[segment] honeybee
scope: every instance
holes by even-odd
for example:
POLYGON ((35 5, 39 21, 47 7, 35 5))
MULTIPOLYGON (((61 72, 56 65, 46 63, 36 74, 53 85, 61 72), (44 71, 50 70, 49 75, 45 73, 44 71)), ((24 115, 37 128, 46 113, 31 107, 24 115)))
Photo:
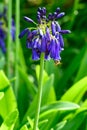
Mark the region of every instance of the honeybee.
POLYGON ((61 62, 56 60, 54 62, 56 66, 61 64, 61 62))

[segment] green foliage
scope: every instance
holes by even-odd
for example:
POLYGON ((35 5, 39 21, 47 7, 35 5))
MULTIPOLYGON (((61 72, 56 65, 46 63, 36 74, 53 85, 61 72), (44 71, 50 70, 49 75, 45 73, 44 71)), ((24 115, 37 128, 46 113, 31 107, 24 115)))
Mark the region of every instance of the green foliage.
MULTIPOLYGON (((61 55, 62 59, 60 65, 56 66, 52 60, 48 61, 49 62, 45 61, 45 66, 43 86, 42 100, 41 105, 41 109, 39 119, 38 130, 87 130, 87 4, 86 0, 74 0, 69 1, 65 0, 43 0, 45 1, 39 0, 37 3, 37 0, 21 0, 20 5, 20 30, 21 30, 29 26, 29 27, 34 25, 23 22, 23 16, 28 16, 32 18, 36 21, 36 11, 39 6, 46 6, 49 12, 55 11, 56 7, 60 6, 62 11, 65 11, 66 14, 62 21, 60 18, 59 22, 63 29, 70 29, 72 33, 70 35, 64 36, 65 48, 61 55)), ((39 61, 35 62, 31 61, 31 51, 25 48, 25 38, 20 40, 19 48, 17 52, 18 58, 16 62, 17 66, 18 73, 18 77, 15 77, 15 50, 16 52, 15 42, 11 44, 11 48, 9 52, 10 60, 9 58, 10 64, 10 78, 6 75, 7 57, 7 53, 3 54, 0 47, 0 130, 32 130, 34 122, 35 112, 37 101, 38 82, 39 74, 39 61), (18 81, 17 96, 14 90, 16 89, 14 83, 16 78, 18 81)), ((15 12, 16 8, 15 2, 12 2, 12 12, 15 22, 16 18, 15 12)), ((4 5, 9 4, 2 0, 0 2, 0 12, 2 12, 4 5)), ((7 33, 8 27, 4 25, 5 29, 7 33)), ((8 40, 6 38, 6 46, 8 46, 7 43, 8 40)))
MULTIPOLYGON (((39 129, 42 130, 48 130, 52 128, 55 130, 66 130, 68 129, 73 130, 71 129, 77 130, 81 125, 85 119, 86 118, 87 106, 87 101, 81 103, 81 107, 78 105, 73 102, 79 103, 81 101, 82 97, 87 89, 87 77, 86 77, 79 81, 75 84, 62 96, 60 101, 57 101, 55 97, 54 90, 55 89, 51 89, 53 86, 53 82, 54 78, 53 74, 49 76, 48 76, 46 72, 44 70, 44 81, 43 92, 41 109, 39 125, 39 129), (49 95, 52 94, 53 93, 52 97, 51 99, 49 95), (72 102, 67 102, 70 101, 72 102), (47 96, 46 94, 47 92, 47 96)), ((14 96, 13 91, 10 84, 9 80, 6 77, 3 71, 0 71, 0 78, 1 76, 0 83, 0 100, 0 115, 2 116, 3 120, 2 124, 1 125, 1 130, 14 130, 15 127, 15 129, 26 130, 32 130, 33 124, 33 122, 35 111, 37 93, 33 98, 34 98, 25 115, 23 121, 17 124, 18 120, 18 112, 17 103, 14 96), (15 126, 16 125, 18 126, 15 126)), ((36 68, 36 72, 38 70, 39 72, 39 66, 37 66, 36 68)), ((27 80, 24 82, 28 82, 28 78, 27 80)), ((25 80, 25 76, 24 74, 24 78, 25 80)))

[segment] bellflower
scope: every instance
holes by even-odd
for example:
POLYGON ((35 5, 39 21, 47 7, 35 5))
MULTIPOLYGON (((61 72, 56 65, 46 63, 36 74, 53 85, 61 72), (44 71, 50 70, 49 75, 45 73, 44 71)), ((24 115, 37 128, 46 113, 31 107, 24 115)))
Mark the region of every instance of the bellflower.
POLYGON ((32 59, 35 60, 39 60, 40 58, 40 56, 42 52, 45 53, 45 60, 49 60, 51 58, 53 59, 55 63, 59 62, 61 59, 60 54, 61 52, 64 48, 64 43, 63 39, 62 34, 66 34, 70 33, 70 30, 62 30, 57 20, 63 17, 65 14, 64 12, 60 12, 60 8, 57 8, 55 12, 53 13, 49 13, 47 17, 46 14, 46 8, 44 7, 40 8, 39 6, 37 13, 37 20, 38 24, 37 24, 31 19, 25 16, 24 19, 26 21, 32 23, 36 25, 36 28, 32 29, 26 28, 20 33, 19 38, 22 38, 25 34, 26 36, 26 42, 27 48, 33 49, 32 50, 32 59))
POLYGON ((5 42, 5 38, 6 36, 4 31, 2 27, 3 23, 1 21, 0 24, 0 48, 1 48, 3 53, 7 52, 6 51, 5 42))

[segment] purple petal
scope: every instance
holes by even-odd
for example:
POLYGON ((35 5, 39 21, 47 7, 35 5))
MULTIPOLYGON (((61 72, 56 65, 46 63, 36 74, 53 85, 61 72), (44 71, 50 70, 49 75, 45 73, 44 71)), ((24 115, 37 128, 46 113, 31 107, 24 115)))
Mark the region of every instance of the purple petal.
POLYGON ((51 20, 53 16, 51 12, 50 14, 49 12, 48 19, 51 20))
POLYGON ((15 32, 16 34, 15 30, 16 32, 15 28, 12 28, 11 31, 11 36, 13 41, 15 41, 15 32))
POLYGON ((37 38, 35 39, 34 40, 32 44, 33 48, 38 48, 38 43, 39 39, 37 38))
POLYGON ((53 16, 54 14, 54 18, 56 18, 57 14, 57 12, 54 12, 53 16))
POLYGON ((46 9, 47 8, 43 7, 43 12, 44 16, 46 13, 46 9))
POLYGON ((55 36, 58 41, 59 39, 59 34, 60 33, 56 32, 55 36))
POLYGON ((41 16, 40 15, 40 12, 37 11, 37 15, 41 16))
POLYGON ((42 12, 40 11, 42 10, 40 6, 38 9, 38 12, 42 12))
POLYGON ((6 37, 6 35, 3 29, 3 28, 0 27, 0 37, 1 39, 5 39, 6 37))
POLYGON ((25 29, 19 34, 19 38, 22 38, 25 34, 29 32, 29 29, 27 28, 25 29))
POLYGON ((37 49, 32 49, 32 59, 35 60, 39 60, 40 58, 40 54, 35 50, 37 49))
POLYGON ((28 31, 27 35, 27 39, 28 41, 32 41, 32 40, 34 37, 34 31, 33 33, 29 31, 28 31))
POLYGON ((60 60, 62 58, 60 56, 59 45, 56 41, 56 40, 53 39, 51 42, 51 47, 52 45, 50 52, 51 59, 52 58, 55 60, 60 60))
POLYGON ((59 40, 61 48, 64 48, 64 41, 62 35, 60 33, 59 38, 59 40))
POLYGON ((58 14, 56 18, 60 18, 64 16, 65 14, 65 12, 61 12, 63 13, 58 14))
POLYGON ((12 40, 15 41, 16 30, 15 25, 14 19, 12 19, 12 21, 11 32, 12 40))
POLYGON ((50 38, 50 33, 49 28, 46 28, 46 35, 47 41, 50 41, 51 37, 50 38))
POLYGON ((43 35, 41 41, 41 51, 44 52, 46 51, 46 42, 45 35, 43 35))
POLYGON ((0 46, 2 50, 3 54, 4 52, 5 54, 6 50, 5 44, 3 39, 0 39, 0 46))
POLYGON ((62 34, 68 34, 72 32, 69 30, 60 30, 62 31, 58 31, 62 34))
POLYGON ((38 31, 39 30, 33 30, 32 33, 33 36, 37 35, 38 31))
POLYGON ((52 35, 55 35, 56 31, 55 23, 53 22, 51 23, 52 35))
POLYGON ((3 22, 0 21, 0 26, 3 25, 3 22))
POLYGON ((27 48, 32 49, 32 42, 28 42, 27 40, 26 46, 27 48))
POLYGON ((46 18, 47 17, 43 15, 42 17, 45 21, 46 18))
POLYGON ((45 53, 45 60, 50 60, 50 55, 45 53))
POLYGON ((38 43, 37 46, 39 51, 41 52, 41 39, 38 39, 38 43))
POLYGON ((58 22, 54 23, 56 24, 56 31, 59 32, 61 31, 61 28, 58 22))
POLYGON ((58 12, 59 14, 60 10, 59 6, 56 10, 57 14, 58 12))
POLYGON ((37 20, 40 25, 41 22, 41 16, 39 15, 37 15, 37 20))
POLYGON ((31 22, 34 23, 34 22, 31 18, 24 16, 24 18, 27 22, 31 22))

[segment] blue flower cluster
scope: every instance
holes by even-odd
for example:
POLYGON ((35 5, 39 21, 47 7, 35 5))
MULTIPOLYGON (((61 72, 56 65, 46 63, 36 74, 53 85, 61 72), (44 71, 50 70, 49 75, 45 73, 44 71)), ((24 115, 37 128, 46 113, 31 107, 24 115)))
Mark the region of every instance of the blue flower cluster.
POLYGON ((32 50, 32 59, 35 60, 39 60, 40 58, 41 53, 45 53, 45 60, 49 60, 51 58, 56 62, 61 60, 60 53, 64 48, 64 43, 63 39, 62 34, 67 34, 71 32, 68 30, 61 30, 61 28, 59 24, 56 20, 64 16, 65 14, 64 12, 60 12, 60 8, 57 8, 55 12, 53 13, 49 13, 47 17, 46 14, 46 8, 44 7, 40 8, 39 6, 37 13, 37 18, 38 24, 37 24, 31 19, 25 16, 24 18, 27 22, 31 22, 35 24, 36 24, 36 28, 33 30, 28 29, 30 28, 26 28, 20 33, 19 38, 22 38, 26 33, 27 37, 26 42, 27 48, 33 49, 32 50))
MULTIPOLYGON (((7 37, 7 33, 6 32, 4 27, 3 29, 3 24, 7 23, 8 19, 7 18, 6 12, 7 14, 7 7, 4 7, 4 9, 2 13, 0 13, 0 48, 1 48, 3 53, 7 52, 6 51, 5 38, 7 37), (2 21, 3 21, 3 22, 2 23, 2 21)), ((11 31, 10 29, 12 40, 15 41, 15 34, 16 30, 15 26, 14 19, 12 19, 11 26, 11 31)))

